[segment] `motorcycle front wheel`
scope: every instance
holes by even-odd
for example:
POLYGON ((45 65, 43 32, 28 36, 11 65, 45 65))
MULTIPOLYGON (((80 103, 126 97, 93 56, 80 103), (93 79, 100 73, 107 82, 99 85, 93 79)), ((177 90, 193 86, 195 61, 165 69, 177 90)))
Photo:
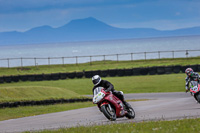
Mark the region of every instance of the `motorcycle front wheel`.
POLYGON ((135 117, 135 112, 133 108, 129 108, 127 112, 128 112, 126 115, 127 118, 130 119, 134 119, 135 117))
POLYGON ((199 92, 196 96, 197 101, 200 103, 200 94, 199 92))
POLYGON ((107 119, 112 120, 110 121, 115 121, 116 119, 116 115, 115 110, 111 105, 110 108, 108 104, 101 106, 101 110, 107 119))

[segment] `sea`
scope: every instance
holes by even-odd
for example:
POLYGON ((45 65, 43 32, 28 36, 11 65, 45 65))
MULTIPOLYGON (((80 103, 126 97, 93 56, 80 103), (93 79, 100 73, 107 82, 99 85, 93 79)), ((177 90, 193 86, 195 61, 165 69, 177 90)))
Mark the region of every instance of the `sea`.
POLYGON ((95 61, 110 60, 116 60, 114 61, 123 60, 133 60, 167 58, 189 57, 193 57, 200 56, 200 36, 181 36, 179 37, 171 37, 136 39, 125 39, 113 40, 99 41, 77 42, 56 43, 38 44, 34 44, 12 45, 0 46, 0 67, 5 67, 28 66, 46 65, 57 64, 76 64, 95 61))

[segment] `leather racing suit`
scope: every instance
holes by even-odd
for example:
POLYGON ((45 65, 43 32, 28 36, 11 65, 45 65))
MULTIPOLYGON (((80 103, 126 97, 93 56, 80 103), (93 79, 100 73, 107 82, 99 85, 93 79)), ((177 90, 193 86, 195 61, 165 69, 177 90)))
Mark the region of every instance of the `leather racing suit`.
MULTIPOLYGON (((189 83, 192 81, 198 81, 199 84, 199 81, 200 77, 198 73, 194 72, 193 72, 192 76, 187 76, 185 80, 186 82, 185 89, 186 87, 186 92, 188 92, 190 88, 189 87, 189 83)), ((194 96, 195 100, 197 101, 199 100, 195 97, 197 96, 194 96)), ((192 93, 191 92, 191 94, 192 94, 192 93)))
POLYGON ((200 77, 198 73, 195 72, 194 71, 192 76, 188 76, 185 78, 186 84, 185 86, 186 90, 189 90, 189 85, 190 81, 198 81, 199 84, 199 81, 200 77))

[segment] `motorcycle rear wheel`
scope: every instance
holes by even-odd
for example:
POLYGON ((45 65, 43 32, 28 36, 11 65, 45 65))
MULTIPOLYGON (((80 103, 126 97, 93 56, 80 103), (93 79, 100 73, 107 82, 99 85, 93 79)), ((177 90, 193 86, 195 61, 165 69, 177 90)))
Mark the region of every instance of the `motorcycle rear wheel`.
POLYGON ((115 110, 111 105, 111 111, 108 105, 103 105, 102 107, 101 105, 101 110, 107 119, 111 121, 115 121, 116 119, 116 115, 115 110))

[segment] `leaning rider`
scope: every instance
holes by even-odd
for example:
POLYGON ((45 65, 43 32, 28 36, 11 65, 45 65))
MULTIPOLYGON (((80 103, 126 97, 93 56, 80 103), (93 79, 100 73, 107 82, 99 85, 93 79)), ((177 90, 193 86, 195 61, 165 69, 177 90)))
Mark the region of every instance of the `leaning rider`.
POLYGON ((108 81, 106 80, 102 80, 100 76, 98 75, 96 75, 92 77, 92 79, 94 86, 92 92, 93 90, 93 96, 94 94, 94 89, 97 87, 103 87, 105 90, 105 92, 109 92, 110 91, 117 97, 121 100, 126 107, 128 109, 132 107, 124 100, 124 97, 123 92, 119 91, 117 91, 115 90, 113 85, 108 81))
MULTIPOLYGON (((198 81, 199 84, 200 79, 199 81, 200 77, 199 74, 195 72, 194 72, 192 68, 187 68, 185 71, 185 72, 187 76, 185 80, 186 80, 186 86, 185 84, 186 92, 188 92, 190 88, 189 87, 189 83, 192 81, 198 81)), ((198 101, 196 97, 194 97, 197 102, 198 104, 198 101)))
POLYGON ((186 80, 186 86, 185 84, 186 92, 190 91, 189 90, 189 85, 190 81, 198 81, 199 84, 199 81, 200 77, 198 73, 194 72, 192 68, 187 68, 185 71, 185 72, 187 76, 185 80, 186 80))

